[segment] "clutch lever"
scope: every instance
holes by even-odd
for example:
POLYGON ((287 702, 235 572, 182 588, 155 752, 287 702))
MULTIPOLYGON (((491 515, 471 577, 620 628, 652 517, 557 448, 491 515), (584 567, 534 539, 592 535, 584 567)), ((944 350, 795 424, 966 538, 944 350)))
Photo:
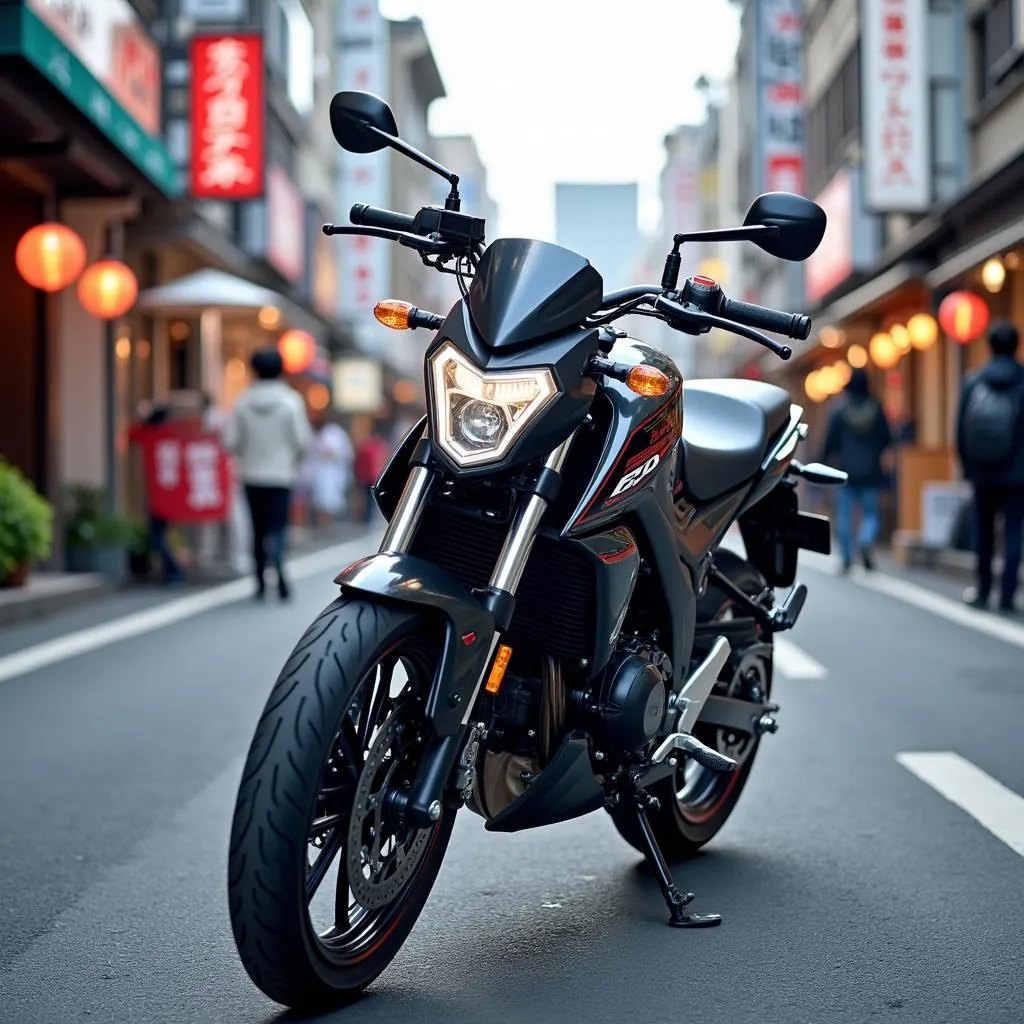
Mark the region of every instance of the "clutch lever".
POLYGON ((666 313, 673 318, 688 321, 696 326, 717 327, 726 330, 760 344, 784 360, 789 360, 794 352, 790 346, 780 343, 753 329, 725 318, 696 309, 691 309, 659 295, 653 303, 656 310, 666 313))

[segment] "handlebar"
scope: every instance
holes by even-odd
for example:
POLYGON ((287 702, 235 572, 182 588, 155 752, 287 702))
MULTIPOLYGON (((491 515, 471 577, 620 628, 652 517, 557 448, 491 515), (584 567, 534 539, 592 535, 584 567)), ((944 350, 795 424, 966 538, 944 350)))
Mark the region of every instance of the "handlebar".
POLYGON ((811 318, 805 315, 788 313, 770 308, 727 298, 723 294, 718 311, 720 315, 751 327, 778 333, 797 340, 806 340, 810 333, 812 323, 811 318))
POLYGON ((355 225, 374 227, 403 232, 414 232, 416 217, 384 209, 378 208, 365 204, 357 203, 350 210, 350 222, 355 225))

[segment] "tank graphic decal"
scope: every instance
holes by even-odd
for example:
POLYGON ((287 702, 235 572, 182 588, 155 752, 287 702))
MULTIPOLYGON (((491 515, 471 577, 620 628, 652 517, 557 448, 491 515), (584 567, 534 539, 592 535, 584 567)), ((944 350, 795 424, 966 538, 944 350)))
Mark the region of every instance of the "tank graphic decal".
POLYGON ((660 407, 629 434, 618 458, 597 489, 593 497, 577 520, 576 527, 590 521, 627 502, 655 478, 656 471, 663 466, 681 436, 682 418, 680 391, 678 386, 660 407))

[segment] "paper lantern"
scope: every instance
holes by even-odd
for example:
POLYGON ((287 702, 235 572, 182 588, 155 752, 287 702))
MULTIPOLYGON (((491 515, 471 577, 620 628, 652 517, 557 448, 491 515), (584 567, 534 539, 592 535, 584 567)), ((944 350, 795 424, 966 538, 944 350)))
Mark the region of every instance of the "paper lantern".
POLYGON ((877 366, 882 369, 891 369, 899 360, 901 354, 898 347, 889 334, 884 332, 879 332, 872 337, 869 343, 869 352, 872 359, 877 366))
POLYGON ((949 294, 942 302, 939 309, 939 321, 944 331, 961 344, 968 344, 982 335, 988 325, 990 317, 987 304, 981 297, 970 292, 959 291, 949 294))
POLYGON ((938 326, 934 318, 926 313, 919 313, 910 318, 907 324, 907 329, 910 343, 913 348, 920 351, 926 350, 934 344, 938 336, 938 326))
POLYGON ((983 265, 981 275, 983 286, 992 294, 998 293, 1004 285, 1006 277, 1006 270, 1003 261, 997 258, 991 258, 983 265))
POLYGON ((113 320, 127 312, 134 304, 138 294, 138 282, 132 270, 120 261, 107 259, 95 262, 85 270, 78 282, 77 293, 83 308, 92 315, 103 320, 113 320))
POLYGON ((87 254, 85 244, 78 234, 60 223, 48 222, 33 227, 22 236, 17 245, 15 253, 16 266, 23 279, 31 286, 50 293, 59 291, 71 284, 81 273, 87 262, 87 254))
POLYGON ((847 360, 852 368, 862 368, 867 365, 868 357, 867 351, 860 344, 852 344, 847 351, 847 360))
POLYGON ((309 368, 316 358, 316 341, 309 333, 296 329, 291 329, 282 334, 278 341, 278 350, 282 358, 285 372, 292 374, 300 374, 309 368))
POLYGON ((909 351, 911 347, 911 343, 909 331, 907 327, 900 323, 895 323, 889 327, 888 332, 893 341, 901 353, 905 353, 909 351))
POLYGON ((804 384, 805 393, 814 403, 819 403, 825 400, 828 396, 827 392, 823 389, 820 382, 819 371, 813 371, 806 376, 804 384))

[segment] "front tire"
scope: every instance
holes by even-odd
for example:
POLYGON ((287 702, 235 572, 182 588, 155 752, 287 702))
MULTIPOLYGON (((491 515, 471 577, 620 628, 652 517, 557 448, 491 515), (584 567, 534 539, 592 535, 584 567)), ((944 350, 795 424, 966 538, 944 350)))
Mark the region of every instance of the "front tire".
POLYGON ((313 1010, 342 1004, 356 996, 386 968, 407 938, 431 891, 449 842, 455 814, 446 807, 432 828, 413 833, 382 818, 385 787, 409 781, 422 750, 421 707, 438 653, 428 621, 418 612, 341 597, 323 611, 293 650, 266 703, 249 752, 238 793, 231 834, 228 877, 229 908, 235 941, 243 964, 252 981, 269 999, 294 1009, 313 1010), (314 923, 309 905, 334 865, 338 872, 330 915, 334 925, 321 933, 314 923), (393 679, 399 663, 408 680, 396 696, 393 679))
MULTIPOLYGON (((747 783, 759 747, 760 737, 752 736, 744 742, 751 744, 737 770, 726 775, 709 770, 684 757, 674 775, 651 787, 651 793, 659 800, 659 807, 648 812, 649 821, 662 852, 668 861, 681 861, 691 858, 722 829, 735 807, 747 783)), ((737 586, 750 596, 758 596, 767 585, 761 574, 747 562, 730 553, 723 553, 720 567, 737 586)), ((711 584, 698 606, 698 622, 711 622, 730 617, 746 617, 737 612, 730 597, 711 584)), ((637 850, 643 852, 643 843, 633 814, 616 810, 611 814, 619 834, 637 850)), ((720 728, 698 724, 694 731, 696 737, 714 749, 732 754, 731 746, 720 728)), ((766 701, 771 693, 771 665, 761 668, 764 676, 760 682, 766 701)), ((713 691, 724 695, 727 685, 720 682, 713 691)))

